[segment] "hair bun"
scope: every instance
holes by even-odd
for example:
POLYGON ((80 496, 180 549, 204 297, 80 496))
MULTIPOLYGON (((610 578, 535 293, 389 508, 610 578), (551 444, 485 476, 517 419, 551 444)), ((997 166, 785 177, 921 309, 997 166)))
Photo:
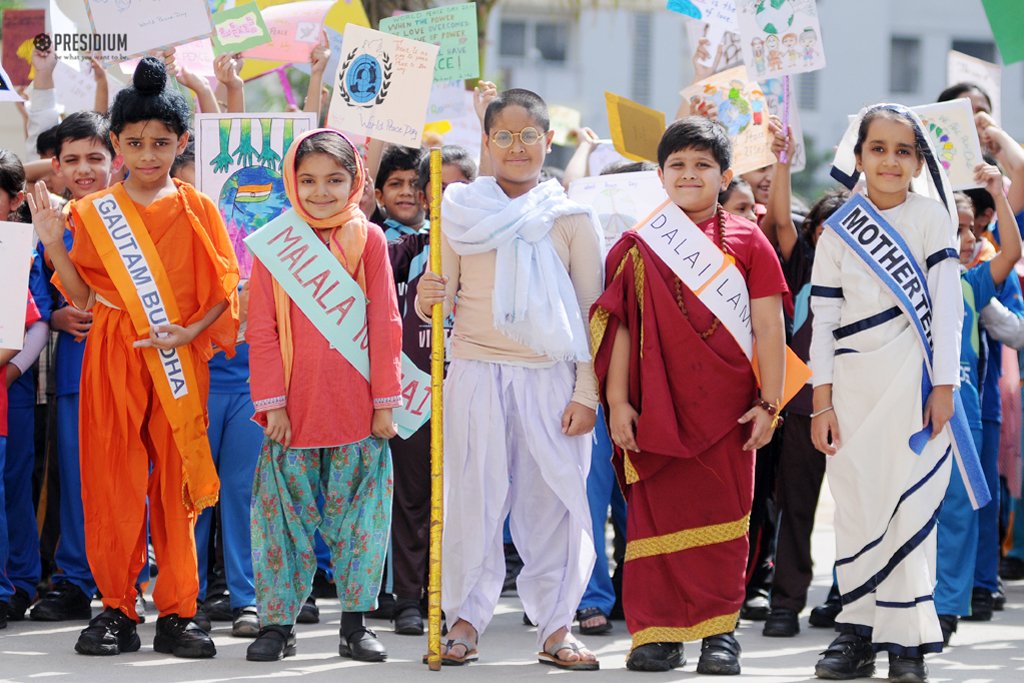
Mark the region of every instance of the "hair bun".
POLYGON ((140 94, 147 95, 158 95, 165 89, 167 77, 166 71, 163 61, 150 56, 142 58, 137 66, 133 76, 133 85, 140 94))

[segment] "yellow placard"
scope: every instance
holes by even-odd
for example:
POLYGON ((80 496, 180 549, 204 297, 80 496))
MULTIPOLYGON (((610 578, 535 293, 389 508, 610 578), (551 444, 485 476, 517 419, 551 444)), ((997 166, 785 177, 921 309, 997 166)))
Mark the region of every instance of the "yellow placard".
POLYGON ((612 139, 616 150, 625 157, 635 161, 646 161, 657 162, 657 146, 666 128, 666 118, 664 113, 650 108, 610 92, 605 91, 605 96, 612 139))

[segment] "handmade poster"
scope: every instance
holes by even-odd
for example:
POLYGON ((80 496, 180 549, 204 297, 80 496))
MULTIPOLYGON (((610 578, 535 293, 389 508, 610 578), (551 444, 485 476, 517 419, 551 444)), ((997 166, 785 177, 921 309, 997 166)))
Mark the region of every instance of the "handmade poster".
MULTIPOLYGON (((793 148, 790 152, 790 170, 794 173, 804 170, 806 163, 806 152, 796 97, 793 93, 792 86, 788 105, 789 113, 788 125, 791 129, 793 138, 793 148)), ((783 78, 763 80, 760 85, 766 99, 767 108, 769 113, 783 119, 783 78)))
POLYGON ((293 140, 315 126, 315 115, 311 113, 275 113, 218 114, 196 114, 195 119, 196 142, 195 153, 195 169, 196 187, 217 202, 239 261, 242 278, 249 278, 253 258, 243 243, 244 238, 291 207, 285 192, 281 171, 281 163, 293 140))
POLYGON ((920 117, 925 129, 930 136, 935 147, 939 162, 945 170, 954 191, 984 187, 974 181, 974 168, 978 163, 983 163, 982 152, 970 100, 965 98, 914 107, 912 108, 920 117))
POLYGON ((666 8, 696 20, 711 24, 713 34, 719 36, 726 31, 738 32, 736 5, 736 0, 669 0, 666 8))
POLYGON ((588 160, 588 176, 598 176, 606 169, 614 164, 623 163, 629 163, 631 160, 621 155, 616 149, 613 142, 609 140, 601 140, 592 150, 588 160))
POLYGON ((29 273, 32 261, 33 231, 31 223, 0 221, 0 288, 5 293, 0 299, 0 349, 21 350, 23 345, 25 329, 29 273))
POLYGON ((710 77, 683 90, 681 94, 690 104, 692 110, 698 110, 713 104, 717 109, 717 118, 725 127, 733 145, 733 170, 737 175, 775 163, 775 158, 771 151, 771 138, 768 131, 768 112, 767 101, 759 83, 747 81, 744 66, 738 66, 710 77))
POLYGON ((631 100, 606 91, 605 96, 611 134, 616 150, 626 158, 636 161, 656 161, 658 143, 666 127, 665 117, 664 113, 644 106, 631 100))
POLYGON ((478 164, 482 137, 482 127, 473 107, 473 92, 465 89, 463 81, 434 82, 428 105, 425 125, 441 138, 441 144, 452 144, 464 147, 477 164, 478 164))
POLYGON ((603 230, 605 250, 610 249, 625 231, 636 225, 668 198, 656 171, 643 171, 582 178, 571 182, 568 194, 569 198, 594 209, 603 230))
POLYGON ((34 78, 31 60, 35 36, 45 32, 45 10, 39 9, 3 9, 2 32, 3 39, 2 60, 3 66, 14 86, 28 85, 34 78))
MULTIPOLYGON (((54 70, 54 85, 56 100, 66 114, 84 110, 92 110, 95 106, 96 85, 91 63, 83 60, 72 62, 58 60, 54 70)), ((125 87, 108 74, 108 105, 112 104, 117 93, 125 87)))
POLYGON ((477 12, 475 2, 445 6, 383 18, 379 22, 379 31, 436 45, 439 49, 434 75, 435 81, 462 80, 476 78, 480 75, 480 63, 478 49, 477 12))
POLYGON ((981 87, 991 99, 993 111, 991 115, 998 125, 1001 120, 1001 66, 955 51, 951 50, 948 54, 947 63, 947 86, 967 82, 974 83, 981 87))
MULTIPOLYGON (((369 21, 362 4, 359 0, 337 0, 329 9, 323 21, 323 26, 327 33, 331 52, 331 56, 325 73, 334 73, 340 59, 342 34, 347 24, 355 24, 369 28, 369 21)), ((249 80, 279 67, 286 66, 286 62, 247 57, 240 74, 243 80, 249 80)), ((255 0, 262 12, 269 7, 280 4, 280 0, 255 0)), ((306 59, 293 65, 308 74, 308 53, 306 59)))
POLYGON ((267 43, 272 40, 271 35, 256 2, 250 2, 231 9, 223 9, 213 16, 214 30, 211 36, 214 53, 217 57, 224 54, 235 53, 267 43))
POLYGON ((275 60, 285 63, 308 63, 311 51, 319 42, 326 15, 334 3, 333 0, 307 0, 268 7, 262 10, 262 15, 271 36, 272 41, 244 51, 244 57, 268 60, 275 60))
POLYGON ((553 144, 563 146, 572 146, 578 144, 573 133, 581 127, 581 114, 578 110, 559 105, 550 105, 548 108, 551 130, 555 131, 553 144))
POLYGON ((345 29, 343 41, 343 56, 334 79, 332 99, 327 120, 330 127, 363 134, 387 142, 414 147, 419 147, 430 94, 438 46, 350 24, 345 29))
POLYGON ((9 77, 1 65, 0 67, 0 102, 21 102, 22 100, 21 96, 14 90, 9 77))
POLYGON ((1024 60, 1024 13, 1019 0, 981 0, 1004 65, 1024 60))
POLYGON ((686 22, 686 27, 689 44, 695 53, 701 38, 706 38, 710 41, 707 49, 709 54, 707 58, 699 61, 703 66, 708 67, 715 73, 742 63, 742 52, 739 34, 731 31, 715 31, 714 25, 698 21, 686 22))
POLYGON ((817 70, 825 67, 825 58, 815 0, 737 0, 737 14, 744 60, 750 80, 762 80, 766 78, 817 70))
POLYGON ((149 51, 185 44, 200 38, 207 38, 213 29, 207 0, 86 0, 93 32, 99 34, 114 34, 127 36, 127 48, 124 57, 144 57, 149 51))
MULTIPOLYGON (((196 75, 210 78, 215 77, 214 63, 215 59, 214 52, 210 39, 205 38, 174 47, 174 63, 177 68, 183 68, 196 75)), ((120 63, 120 71, 128 76, 133 75, 140 59, 134 59, 120 63)), ((161 51, 153 51, 154 56, 161 57, 161 51)))
MULTIPOLYGON (((295 211, 289 210, 246 238, 245 244, 268 270, 289 296, 327 340, 359 373, 369 380, 370 369, 366 317, 366 296, 355 281, 295 211)), ((403 404, 393 412, 400 438, 409 438, 430 416, 431 375, 422 371, 403 353, 401 360, 401 381, 403 404)))

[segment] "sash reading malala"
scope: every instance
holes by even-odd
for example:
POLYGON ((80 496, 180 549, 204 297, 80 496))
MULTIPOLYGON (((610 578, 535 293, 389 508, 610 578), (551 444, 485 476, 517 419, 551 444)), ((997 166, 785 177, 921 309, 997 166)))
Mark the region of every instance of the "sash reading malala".
MULTIPOLYGON (((751 320, 750 301, 745 278, 736 266, 734 257, 725 253, 671 200, 666 200, 634 228, 644 241, 717 318, 743 351, 760 382, 751 320)), ((784 406, 806 384, 811 374, 809 369, 787 346, 785 383, 782 400, 784 406)))
MULTIPOLYGON (((855 194, 823 224, 835 232, 846 246, 862 261, 885 291, 891 294, 897 306, 911 324, 924 356, 922 401, 926 400, 932 388, 932 370, 931 303, 926 277, 899 232, 892 227, 862 194, 855 194)), ((969 427, 959 391, 954 391, 954 414, 945 427, 951 442, 955 460, 965 483, 973 508, 978 509, 987 504, 991 497, 969 427)), ((911 436, 909 444, 913 451, 920 454, 931 435, 931 425, 925 425, 923 429, 911 436)))
MULTIPOLYGON (((139 338, 149 338, 151 326, 183 323, 170 281, 155 245, 136 207, 120 183, 88 203, 80 203, 79 210, 84 226, 124 304, 139 338)), ((215 490, 200 492, 203 482, 216 482, 217 478, 207 440, 204 421, 205 407, 202 402, 195 372, 195 360, 191 347, 187 345, 173 349, 138 348, 150 372, 160 405, 166 415, 183 462, 186 504, 199 510, 216 502, 215 490)))
MULTIPOLYGON (((247 246, 281 286, 295 305, 301 310, 328 341, 363 377, 369 379, 369 364, 365 293, 337 259, 294 210, 289 210, 244 239, 247 246)), ((424 424, 430 415, 431 384, 429 375, 421 371, 402 353, 401 380, 403 405, 393 413, 399 436, 407 439, 424 424)))

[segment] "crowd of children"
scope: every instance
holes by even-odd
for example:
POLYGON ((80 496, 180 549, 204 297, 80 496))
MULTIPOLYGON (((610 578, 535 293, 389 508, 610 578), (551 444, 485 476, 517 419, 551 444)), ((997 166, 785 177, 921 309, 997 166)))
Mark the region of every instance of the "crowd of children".
MULTIPOLYGON (((572 632, 597 637, 622 617, 632 638, 627 669, 665 672, 685 663, 683 642, 701 640, 698 674, 740 674, 739 619, 764 621, 764 637, 796 636, 813 574, 809 541, 824 476, 836 501, 834 585, 826 603, 811 610, 810 624, 839 631, 813 670, 825 680, 871 676, 877 652, 888 652, 890 681, 927 681, 924 655, 943 650, 963 620, 989 620, 1005 601, 1000 580, 1024 580, 1024 519, 1018 470, 999 471, 1000 445, 1019 454, 1020 412, 1018 349, 1024 347, 1024 310, 1018 273, 1024 212, 1024 151, 991 117, 991 101, 975 84, 954 85, 938 99, 970 98, 986 160, 974 169, 978 190, 954 194, 919 117, 901 104, 873 104, 855 116, 837 148, 833 176, 841 182, 801 213, 791 187, 792 134, 776 116, 768 124, 777 163, 735 177, 731 142, 713 112, 679 118, 663 132, 654 164, 616 164, 603 174, 656 170, 667 200, 608 249, 594 209, 571 199, 547 160, 554 134, 544 99, 529 90, 478 85, 475 100, 483 132, 479 168, 465 148, 443 146, 441 244, 429 244, 427 152, 371 141, 362 149, 339 131, 317 127, 295 138, 280 165, 292 219, 269 243, 283 266, 257 260, 245 280, 217 205, 195 187, 191 89, 201 111, 246 111, 238 59, 217 59, 222 104, 202 80, 174 66, 173 53, 143 59, 112 105, 57 117, 52 105, 54 54, 37 50, 29 130, 42 160, 25 163, 0 149, 0 215, 36 229, 22 351, 0 350, 0 502, 0 621, 88 621, 73 647, 86 656, 138 651, 151 571, 155 569, 156 651, 195 659, 215 656, 210 620, 231 620, 233 637, 252 638, 247 660, 273 661, 296 654, 296 624, 319 620, 315 597, 336 596, 342 608, 338 654, 368 663, 387 659, 386 644, 365 620, 387 615, 397 635, 423 635, 430 526, 430 423, 400 438, 404 362, 429 372, 431 311, 442 306, 448 342, 444 400, 443 664, 476 662, 502 590, 513 586, 537 635, 537 662, 568 670, 598 670, 598 658, 572 632), (353 294, 325 312, 342 322, 350 314, 366 322, 351 347, 338 347, 313 310, 327 282, 353 294), (787 396, 787 345, 814 373, 794 397, 787 396), (623 545, 612 581, 606 547, 608 517, 623 545), (427 269, 431 247, 442 250, 442 273, 427 269), (503 560, 512 549, 522 569, 511 578, 503 560), (48 396, 54 410, 37 410, 37 394, 48 396), (33 485, 37 460, 50 476, 33 485), (299 275, 316 258, 324 271, 299 275), (47 528, 60 535, 48 552, 47 528)), ((327 47, 314 49, 308 110, 319 114, 327 47)), ((579 176, 595 143, 592 131, 583 128, 567 177, 579 176)))

